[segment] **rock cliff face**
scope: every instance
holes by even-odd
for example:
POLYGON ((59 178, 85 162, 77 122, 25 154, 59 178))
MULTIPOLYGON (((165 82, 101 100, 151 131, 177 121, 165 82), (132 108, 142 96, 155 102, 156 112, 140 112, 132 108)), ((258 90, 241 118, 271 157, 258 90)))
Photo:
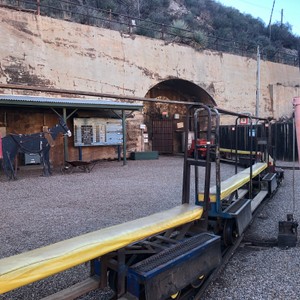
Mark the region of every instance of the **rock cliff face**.
POLYGON ((171 15, 181 16, 183 14, 187 13, 188 11, 184 5, 183 5, 182 1, 178 0, 171 0, 170 3, 170 5, 168 11, 171 15))
MULTIPOLYGON (((244 57, 217 52, 205 51, 198 52, 190 47, 134 35, 126 35, 116 31, 88 26, 54 19, 37 15, 0 8, 1 31, 0 40, 0 83, 21 84, 72 90, 108 93, 118 95, 144 96, 155 90, 154 94, 159 96, 159 88, 161 83, 174 79, 188 82, 196 88, 193 94, 190 88, 183 89, 183 85, 168 85, 171 100, 176 95, 185 100, 191 99, 191 92, 198 101, 202 99, 200 91, 207 92, 214 98, 217 105, 223 108, 240 112, 248 112, 255 113, 256 97, 256 60, 244 57)), ((286 65, 261 61, 261 92, 259 110, 260 116, 278 118, 291 115, 292 111, 291 99, 295 96, 299 96, 300 77, 298 68, 286 65)), ((143 120, 142 115, 136 114, 135 118, 127 123, 130 129, 128 144, 131 150, 139 150, 141 142, 139 125, 143 120)), ((9 89, 2 88, 0 93, 13 93, 9 89)))

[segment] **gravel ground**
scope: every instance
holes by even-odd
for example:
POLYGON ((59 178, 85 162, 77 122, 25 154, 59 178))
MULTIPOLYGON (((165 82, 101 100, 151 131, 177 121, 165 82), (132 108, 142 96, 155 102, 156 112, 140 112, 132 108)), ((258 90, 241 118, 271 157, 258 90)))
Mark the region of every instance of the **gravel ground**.
MULTIPOLYGON (((17 254, 82 234, 131 220, 173 207, 181 203, 182 175, 183 157, 161 157, 157 160, 141 161, 128 161, 128 166, 123 166, 121 161, 104 161, 97 164, 91 173, 76 172, 69 175, 61 175, 57 169, 53 176, 46 178, 41 176, 41 170, 20 169, 18 181, 7 181, 2 172, 0 174, 0 185, 1 189, 0 258, 17 254)), ((259 250, 257 248, 241 247, 218 278, 205 293, 203 299, 299 299, 300 291, 300 252, 298 247, 285 250, 276 247, 259 250)), ((250 239, 267 240, 278 238, 278 220, 286 220, 286 214, 293 212, 292 170, 286 170, 284 182, 278 192, 259 214, 247 232, 246 237, 250 239)), ((89 274, 89 267, 85 264, 0 296, 0 300, 39 299, 85 279, 89 274)), ((112 292, 108 289, 104 291, 92 292, 79 299, 108 299, 112 292)), ((233 174, 233 167, 225 164, 222 168, 222 177, 225 178, 233 174)), ((296 202, 300 187, 296 177, 300 175, 299 170, 295 171, 296 202)), ((299 205, 297 201, 294 216, 299 220, 299 205)))

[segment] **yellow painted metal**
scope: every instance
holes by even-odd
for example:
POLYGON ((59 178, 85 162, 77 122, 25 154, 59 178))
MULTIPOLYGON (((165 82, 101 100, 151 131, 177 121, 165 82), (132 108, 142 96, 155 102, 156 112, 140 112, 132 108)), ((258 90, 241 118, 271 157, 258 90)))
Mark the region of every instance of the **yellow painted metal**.
MULTIPOLYGON (((232 193, 250 181, 250 167, 221 182, 221 187, 220 198, 221 200, 226 198, 227 197, 232 193)), ((256 177, 258 175, 267 168, 267 163, 255 163, 252 167, 252 178, 256 177)), ((214 186, 210 188, 210 201, 212 202, 216 202, 216 186, 214 186)), ((204 201, 204 193, 199 193, 198 196, 198 200, 200 201, 204 201)))
MULTIPOLYGON (((251 152, 246 150, 240 150, 230 149, 224 148, 220 148, 220 152, 229 153, 235 154, 237 153, 239 155, 250 155, 251 152)), ((252 151, 252 154, 255 155, 256 153, 255 151, 252 151)), ((258 152, 257 153, 259 155, 262 153, 258 152)))
POLYGON ((158 213, 142 218, 93 232, 63 241, 41 248, 17 255, 1 259, 0 262, 0 292, 1 294, 52 275, 116 250, 150 236, 181 225, 200 219, 203 211, 202 207, 189 204, 183 204, 166 211, 158 213))
POLYGON ((180 291, 178 291, 178 292, 170 296, 171 299, 177 299, 180 294, 180 291))

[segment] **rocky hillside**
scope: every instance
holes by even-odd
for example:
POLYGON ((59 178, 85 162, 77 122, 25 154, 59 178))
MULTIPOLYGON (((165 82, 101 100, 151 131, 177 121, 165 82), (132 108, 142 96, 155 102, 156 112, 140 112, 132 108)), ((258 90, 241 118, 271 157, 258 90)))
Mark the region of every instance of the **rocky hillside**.
POLYGON ((103 1, 87 1, 90 5, 97 4, 98 8, 108 9, 123 14, 128 14, 132 16, 138 16, 142 19, 148 20, 169 25, 177 25, 179 27, 194 31, 201 31, 206 35, 212 35, 224 39, 233 40, 237 42, 251 47, 259 45, 263 48, 273 51, 284 48, 298 51, 300 43, 300 37, 293 35, 291 26, 287 23, 283 24, 276 23, 272 25, 272 34, 270 38, 269 33, 269 29, 261 19, 256 19, 249 15, 240 13, 237 9, 224 6, 213 0, 111 0, 105 0, 103 1), (182 21, 180 26, 178 20, 182 21))
MULTIPOLYGON (((224 6, 214 0, 66 0, 62 1, 54 0, 40 0, 41 5, 40 10, 42 14, 53 17, 64 18, 76 22, 104 27, 122 31, 128 31, 128 23, 133 25, 132 33, 160 38, 196 45, 195 47, 216 49, 220 51, 242 54, 249 52, 255 53, 258 45, 269 60, 281 53, 293 56, 299 61, 298 53, 300 46, 300 37, 293 34, 290 24, 272 24, 272 32, 271 37, 269 29, 261 19, 254 18, 250 15, 241 13, 236 9, 224 6)), ((12 5, 19 5, 31 9, 36 7, 37 0, 18 0, 5 0, 1 2, 12 5)))

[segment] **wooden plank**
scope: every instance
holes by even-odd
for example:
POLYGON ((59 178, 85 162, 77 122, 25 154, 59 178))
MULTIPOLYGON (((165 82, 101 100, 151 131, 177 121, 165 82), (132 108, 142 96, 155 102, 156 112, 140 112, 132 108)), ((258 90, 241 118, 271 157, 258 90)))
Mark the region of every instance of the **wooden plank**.
POLYGON ((41 300, 62 300, 60 299, 68 300, 72 300, 88 292, 96 289, 99 288, 100 284, 100 279, 99 277, 95 275, 66 289, 44 298, 41 300))

